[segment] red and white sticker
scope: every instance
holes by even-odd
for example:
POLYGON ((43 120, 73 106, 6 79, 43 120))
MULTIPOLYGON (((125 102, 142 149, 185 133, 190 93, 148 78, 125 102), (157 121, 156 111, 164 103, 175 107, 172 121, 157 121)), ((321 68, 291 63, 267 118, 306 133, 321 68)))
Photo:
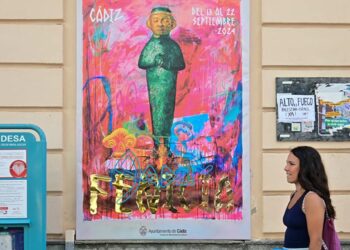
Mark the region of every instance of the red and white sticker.
POLYGON ((12 177, 17 178, 23 178, 27 176, 27 166, 25 162, 21 160, 15 160, 10 164, 10 168, 9 170, 12 177))
POLYGON ((8 207, 0 207, 0 214, 6 215, 8 212, 8 207))

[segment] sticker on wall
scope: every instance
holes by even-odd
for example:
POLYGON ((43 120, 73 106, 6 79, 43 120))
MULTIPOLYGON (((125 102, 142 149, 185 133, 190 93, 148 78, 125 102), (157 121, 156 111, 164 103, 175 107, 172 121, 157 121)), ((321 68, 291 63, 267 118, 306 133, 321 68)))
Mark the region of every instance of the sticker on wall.
POLYGON ((291 126, 292 131, 295 132, 300 132, 301 130, 301 123, 297 123, 293 122, 291 126))
POLYGON ((318 78, 276 78, 277 132, 277 140, 282 141, 345 141, 350 140, 350 78, 318 78))

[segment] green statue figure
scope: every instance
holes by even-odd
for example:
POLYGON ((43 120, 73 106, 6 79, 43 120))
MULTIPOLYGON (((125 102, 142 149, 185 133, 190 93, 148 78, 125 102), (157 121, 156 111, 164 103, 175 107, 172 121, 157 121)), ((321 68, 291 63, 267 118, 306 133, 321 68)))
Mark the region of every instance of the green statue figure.
POLYGON ((171 127, 173 122, 175 105, 177 73, 185 68, 185 64, 182 52, 178 44, 169 37, 170 31, 176 27, 176 22, 170 10, 164 7, 157 7, 152 9, 151 14, 147 22, 147 27, 152 30, 153 35, 142 50, 138 64, 139 68, 146 70, 147 83, 151 114, 153 134, 156 138, 161 139, 166 145, 171 132, 171 127))

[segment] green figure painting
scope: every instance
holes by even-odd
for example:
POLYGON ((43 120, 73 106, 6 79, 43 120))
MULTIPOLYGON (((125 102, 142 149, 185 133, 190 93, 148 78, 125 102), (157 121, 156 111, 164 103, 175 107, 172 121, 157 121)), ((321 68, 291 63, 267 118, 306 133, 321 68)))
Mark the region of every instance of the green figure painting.
POLYGON ((177 73, 185 68, 185 64, 182 52, 179 46, 169 35, 171 30, 176 27, 176 22, 170 10, 164 7, 158 7, 153 9, 147 23, 147 27, 152 30, 153 35, 142 50, 138 64, 139 68, 146 70, 147 83, 151 114, 153 134, 155 138, 163 138, 165 143, 170 135, 174 116, 176 92, 177 73))

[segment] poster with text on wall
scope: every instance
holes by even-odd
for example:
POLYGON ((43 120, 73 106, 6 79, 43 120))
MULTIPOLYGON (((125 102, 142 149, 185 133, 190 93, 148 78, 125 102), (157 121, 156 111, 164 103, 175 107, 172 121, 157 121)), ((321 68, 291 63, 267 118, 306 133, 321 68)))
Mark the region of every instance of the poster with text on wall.
POLYGON ((215 1, 211 0, 177 0, 171 1, 151 0, 81 0, 78 5, 79 28, 78 45, 78 134, 79 159, 77 189, 77 239, 140 239, 144 240, 165 239, 187 240, 192 239, 250 239, 250 207, 248 145, 249 126, 247 117, 249 88, 247 67, 248 63, 248 1, 232 0, 215 1))
POLYGON ((350 78, 340 78, 313 77, 309 78, 276 78, 276 85, 277 123, 277 139, 281 141, 346 141, 350 140, 350 78))

